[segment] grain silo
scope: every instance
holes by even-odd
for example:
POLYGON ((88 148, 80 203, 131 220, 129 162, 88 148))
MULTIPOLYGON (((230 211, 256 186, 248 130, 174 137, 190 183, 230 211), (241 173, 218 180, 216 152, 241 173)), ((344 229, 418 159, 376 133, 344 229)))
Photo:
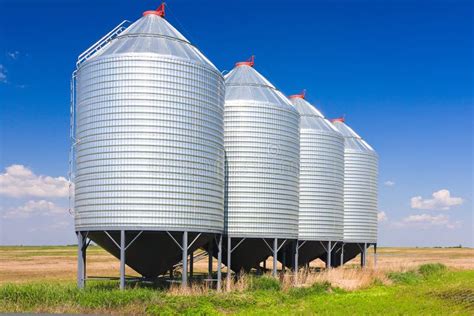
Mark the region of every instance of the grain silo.
MULTIPOLYGON (((331 252, 343 239, 343 222, 344 218, 343 199, 344 171, 344 138, 326 118, 313 106, 305 100, 305 93, 289 96, 292 103, 300 115, 300 166, 299 189, 299 217, 298 242, 296 252, 298 265, 304 265, 320 257, 325 258, 331 258, 331 252)), ((288 256, 285 262, 292 262, 288 256)), ((328 266, 332 265, 329 260, 328 266)))
POLYGON ((344 137, 345 141, 344 171, 344 242, 343 246, 337 249, 337 253, 334 254, 333 261, 335 265, 342 264, 352 259, 360 253, 361 255, 361 264, 364 266, 366 262, 367 247, 373 246, 376 247, 377 241, 377 188, 378 166, 378 156, 371 146, 366 143, 363 139, 348 126, 345 123, 343 118, 333 120, 333 124, 344 137))
POLYGON ((235 271, 248 270, 256 266, 270 255, 274 255, 274 267, 276 267, 276 258, 274 254, 297 238, 299 153, 299 115, 287 98, 266 79, 253 68, 253 57, 250 61, 237 63, 234 69, 225 77, 226 91, 224 117, 224 133, 226 157, 225 168, 226 178, 225 197, 225 233, 227 237, 227 256, 222 259, 235 271))
MULTIPOLYGON (((223 232, 224 218, 224 156, 223 139, 224 79, 214 65, 164 18, 164 5, 157 10, 144 12, 141 18, 127 28, 123 22, 79 57, 74 75, 76 96, 73 105, 76 109, 75 152, 75 226, 79 241, 79 264, 78 275, 79 287, 84 285, 84 262, 87 237, 121 260, 121 285, 123 289, 125 264, 147 278, 153 278, 164 273, 182 260, 185 272, 189 254, 223 232)), ((184 286, 186 283, 186 273, 182 273, 184 286)))

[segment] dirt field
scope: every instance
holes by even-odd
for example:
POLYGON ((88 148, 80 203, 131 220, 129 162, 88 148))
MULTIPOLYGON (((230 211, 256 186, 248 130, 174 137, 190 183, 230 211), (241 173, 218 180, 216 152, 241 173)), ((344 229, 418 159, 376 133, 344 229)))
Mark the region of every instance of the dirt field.
MULTIPOLYGON (((76 277, 76 247, 72 246, 42 247, 11 247, 1 246, 0 251, 0 283, 23 283, 31 281, 73 281, 76 277)), ((474 249, 464 248, 379 248, 377 264, 379 269, 390 270, 396 270, 402 268, 409 268, 423 264, 437 262, 456 269, 474 269, 474 249)), ((88 276, 94 276, 111 277, 118 276, 119 266, 119 261, 97 246, 92 246, 88 249, 87 266, 88 276)), ((207 257, 203 260, 195 263, 195 269, 197 273, 207 271, 207 257)), ((368 259, 369 266, 373 265, 373 252, 370 248, 368 259)), ((126 275, 138 275, 132 270, 127 268, 126 275)), ((323 266, 319 260, 312 263, 312 266, 323 266)), ((358 264, 360 259, 356 258, 348 264, 358 264)), ((267 267, 271 268, 271 260, 267 260, 267 267)))

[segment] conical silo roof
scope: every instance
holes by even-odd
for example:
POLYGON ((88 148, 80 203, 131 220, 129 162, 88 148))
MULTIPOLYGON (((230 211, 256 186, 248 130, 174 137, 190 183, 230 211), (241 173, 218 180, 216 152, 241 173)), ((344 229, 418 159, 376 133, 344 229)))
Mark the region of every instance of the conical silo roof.
POLYGON ((268 103, 291 111, 295 110, 287 98, 278 90, 265 78, 252 67, 244 62, 233 69, 230 73, 225 76, 226 88, 226 102, 238 100, 238 101, 245 100, 248 102, 263 103, 268 103))
POLYGON ((189 61, 205 64, 217 69, 211 62, 160 14, 159 11, 146 11, 140 19, 135 22, 109 44, 99 51, 94 57, 111 57, 115 55, 119 55, 128 54, 126 55, 154 54, 168 57, 174 59, 189 61))
POLYGON ((332 119, 332 123, 339 132, 344 136, 345 142, 345 150, 351 150, 361 152, 366 152, 376 154, 373 148, 356 133, 352 128, 345 124, 345 120, 342 118, 332 119))
POLYGON ((293 95, 289 97, 293 105, 296 109, 300 115, 300 129, 310 129, 316 131, 326 132, 333 133, 339 133, 335 127, 326 119, 320 111, 304 99, 304 95, 293 95))

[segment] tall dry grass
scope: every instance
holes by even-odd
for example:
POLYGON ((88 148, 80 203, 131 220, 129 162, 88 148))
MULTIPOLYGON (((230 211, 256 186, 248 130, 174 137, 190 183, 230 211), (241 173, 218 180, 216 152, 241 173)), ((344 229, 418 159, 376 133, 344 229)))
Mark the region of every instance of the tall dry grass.
MULTIPOLYGON (((297 275, 292 271, 288 270, 284 273, 279 273, 277 278, 273 278, 269 273, 262 276, 256 276, 243 273, 237 278, 232 278, 228 286, 226 278, 223 278, 221 292, 242 292, 253 289, 272 288, 278 287, 280 291, 287 291, 295 287, 309 287, 317 283, 329 283, 333 287, 340 288, 349 291, 353 291, 370 287, 375 284, 380 284, 389 285, 393 283, 388 276, 391 272, 405 272, 410 271, 418 267, 419 265, 396 262, 380 265, 376 268, 371 264, 364 268, 354 265, 348 265, 336 268, 326 269, 316 272, 314 270, 300 269, 297 275)), ((188 288, 183 288, 178 284, 171 286, 169 293, 171 295, 202 295, 210 292, 214 293, 215 288, 211 287, 209 283, 196 282, 191 284, 188 288)))
MULTIPOLYGON (((349 291, 353 291, 369 287, 376 283, 388 285, 392 283, 388 276, 388 272, 399 271, 406 271, 406 268, 393 266, 388 269, 383 269, 343 267, 328 269, 318 272, 314 272, 301 269, 298 273, 297 280, 294 272, 281 273, 274 280, 279 283, 279 289, 283 291, 287 291, 295 287, 309 287, 316 283, 330 283, 332 287, 337 287, 349 291)), ((268 282, 274 278, 269 274, 258 277, 246 274, 241 274, 239 278, 232 278, 228 287, 226 278, 222 283, 222 292, 242 292, 254 288, 258 278, 266 278, 268 282)), ((207 283, 196 282, 198 283, 192 283, 187 288, 183 288, 178 284, 172 285, 168 293, 171 295, 200 295, 207 294, 215 290, 207 283)))
POLYGON ((367 268, 346 268, 340 267, 338 268, 328 269, 318 273, 306 273, 302 275, 302 285, 309 286, 315 283, 329 282, 333 287, 343 288, 342 289, 350 291, 366 288, 371 286, 376 283, 388 285, 392 283, 391 282, 387 275, 387 272, 382 270, 367 268))

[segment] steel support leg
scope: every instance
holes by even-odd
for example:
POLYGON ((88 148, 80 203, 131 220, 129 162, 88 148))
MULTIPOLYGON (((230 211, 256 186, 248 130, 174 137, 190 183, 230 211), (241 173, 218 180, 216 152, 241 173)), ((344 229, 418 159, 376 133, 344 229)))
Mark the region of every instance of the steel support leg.
POLYGON ((217 276, 217 291, 219 292, 221 291, 222 273, 222 235, 219 236, 218 245, 218 257, 217 276))
POLYGON ((266 264, 267 260, 266 258, 263 262, 263 268, 266 272, 266 264))
POLYGON ((124 290, 125 286, 125 248, 126 242, 125 231, 121 229, 120 234, 120 290, 124 290))
POLYGON ((211 239, 213 240, 209 243, 208 250, 208 278, 210 279, 212 278, 213 262, 213 249, 214 239, 211 239))
POLYGON ((331 248, 332 244, 330 240, 329 242, 328 240, 327 253, 326 267, 327 269, 331 268, 331 250, 332 250, 331 248))
POLYGON ((344 243, 342 243, 341 246, 341 256, 340 260, 341 262, 341 266, 344 265, 344 243))
POLYGON ((375 242, 374 247, 374 270, 377 266, 377 245, 375 242))
POLYGON ((364 243, 364 260, 363 264, 365 268, 367 264, 367 243, 364 243))
POLYGON ((367 248, 367 244, 365 243, 364 242, 363 247, 361 254, 361 267, 365 267, 366 265, 366 258, 367 248))
POLYGON ((189 268, 189 277, 192 278, 193 276, 194 260, 194 253, 192 252, 190 253, 189 268))
POLYGON ((227 291, 230 291, 231 283, 231 240, 232 238, 228 236, 227 241, 227 273, 226 277, 227 281, 227 286, 226 284, 227 291))
POLYGON ((276 238, 274 239, 273 248, 273 265, 272 276, 275 277, 277 276, 277 257, 278 243, 278 239, 276 238))
POLYGON ((184 233, 183 231, 182 244, 182 252, 183 250, 182 257, 182 288, 186 288, 187 287, 187 283, 188 263, 188 233, 186 230, 184 233))
POLYGON ((78 265, 77 270, 77 284, 80 289, 84 288, 85 262, 83 253, 84 251, 84 239, 82 233, 83 232, 77 232, 78 245, 77 254, 78 265))
POLYGON ((298 283, 298 278, 299 262, 298 263, 299 259, 298 257, 299 255, 299 244, 297 239, 296 243, 295 252, 295 257, 294 259, 295 263, 294 267, 295 281, 294 279, 296 286, 298 283))
POLYGON ((169 277, 171 280, 174 276, 174 267, 172 267, 174 266, 170 267, 169 273, 169 277))

